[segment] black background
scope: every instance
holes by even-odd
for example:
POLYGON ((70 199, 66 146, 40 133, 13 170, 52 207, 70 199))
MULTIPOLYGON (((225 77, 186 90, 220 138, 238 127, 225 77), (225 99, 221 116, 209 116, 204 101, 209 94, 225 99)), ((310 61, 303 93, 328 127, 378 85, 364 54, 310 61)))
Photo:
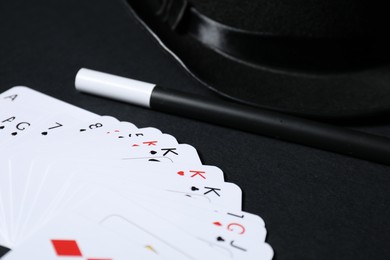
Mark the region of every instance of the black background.
MULTIPOLYGON (((214 95, 190 77, 145 31, 134 19, 121 0, 60 0, 56 1, 42 0, 29 1, 25 0, 0 1, 0 93, 15 85, 24 85, 102 115, 111 115, 123 121, 129 121, 140 127, 153 126, 176 137, 180 142, 193 145, 198 151, 204 164, 216 165, 224 171, 226 180, 238 184, 243 192, 244 210, 259 215, 265 220, 268 233, 267 240, 275 250, 275 259, 390 259, 390 196, 389 192, 390 168, 386 166, 230 129, 132 106, 122 103, 78 93, 74 88, 74 78, 79 68, 85 67, 155 83, 181 90, 210 96, 214 95)), ((390 122, 383 121, 354 127, 365 131, 390 136, 390 122)))

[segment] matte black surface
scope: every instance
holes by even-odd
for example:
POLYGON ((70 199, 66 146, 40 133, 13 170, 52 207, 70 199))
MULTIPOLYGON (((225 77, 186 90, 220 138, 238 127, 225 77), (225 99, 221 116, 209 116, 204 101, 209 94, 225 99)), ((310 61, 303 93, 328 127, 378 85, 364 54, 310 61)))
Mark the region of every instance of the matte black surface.
MULTIPOLYGON (((132 17, 119 0, 35 0, 5 0, 0 2, 0 92, 16 85, 26 85, 55 97, 100 114, 111 115, 134 123, 140 127, 152 126, 173 135, 181 142, 190 144, 197 148, 204 163, 219 166, 225 173, 226 180, 237 183, 244 192, 244 209, 264 217, 268 233, 267 240, 275 250, 275 259, 390 259, 390 207, 390 167, 247 133, 136 107, 114 101, 77 93, 74 88, 74 77, 81 66, 146 81, 198 94, 212 95, 189 76, 161 49, 132 17)), ((374 133, 390 136, 390 122, 388 120, 365 126, 366 121, 360 121, 361 126, 357 128, 374 133)))

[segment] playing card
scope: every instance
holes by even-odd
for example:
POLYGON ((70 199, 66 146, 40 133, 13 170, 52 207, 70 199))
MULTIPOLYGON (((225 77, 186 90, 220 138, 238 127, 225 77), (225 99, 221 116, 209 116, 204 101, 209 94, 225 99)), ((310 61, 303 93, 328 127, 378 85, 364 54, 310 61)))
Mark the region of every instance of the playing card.
POLYGON ((29 179, 27 175, 30 165, 26 164, 26 160, 21 160, 21 154, 28 154, 29 157, 45 143, 50 143, 54 145, 56 139, 63 138, 69 135, 70 131, 83 122, 73 117, 65 115, 54 115, 43 121, 30 131, 27 135, 22 137, 18 143, 13 143, 13 145, 7 149, 0 151, 1 158, 8 158, 5 160, 1 159, 4 165, 8 165, 7 172, 0 176, 1 184, 0 184, 3 202, 3 206, 6 207, 5 212, 5 221, 9 230, 8 233, 14 233, 18 213, 23 205, 21 197, 27 187, 29 179), (14 163, 9 162, 13 160, 14 163))
POLYGON ((0 253, 9 251, 3 259, 21 259, 33 256, 42 259, 88 259, 92 260, 125 259, 229 259, 271 259, 274 251, 266 241, 267 231, 264 221, 259 216, 241 211, 242 191, 236 184, 225 182, 222 170, 214 166, 203 165, 195 148, 190 145, 181 143, 173 136, 153 127, 139 128, 130 122, 124 121, 108 116, 100 116, 25 87, 13 87, 0 95, 0 161, 0 253))
MULTIPOLYGON (((77 163, 70 164, 68 161, 59 162, 51 167, 46 167, 45 159, 41 163, 34 161, 29 178, 30 179, 29 186, 23 197, 28 199, 28 203, 24 202, 23 204, 27 205, 19 215, 23 217, 24 223, 19 223, 19 228, 28 227, 33 227, 43 218, 42 215, 51 206, 60 207, 62 202, 58 200, 62 198, 66 199, 68 196, 65 190, 72 187, 73 183, 82 182, 87 182, 102 183, 115 189, 136 189, 143 193, 149 190, 153 187, 170 193, 185 194, 194 196, 195 192, 190 189, 188 189, 189 185, 213 183, 218 183, 223 181, 222 172, 218 169, 214 167, 200 166, 196 166, 197 171, 182 169, 185 167, 180 167, 180 172, 169 163, 166 169, 153 165, 146 171, 144 164, 137 161, 111 161, 111 163, 106 165, 102 162, 94 164, 84 163, 83 167, 78 167, 77 163), (200 172, 209 175, 209 179, 205 179, 196 175, 200 172), (187 178, 181 175, 181 172, 191 172, 195 172, 187 178)), ((221 199, 212 194, 203 195, 209 202, 218 203, 218 201, 228 201, 233 204, 238 203, 237 208, 241 205, 239 190, 231 194, 227 194, 226 198, 221 199), (227 198, 237 196, 232 202, 227 198)), ((230 184, 221 183, 222 186, 230 188, 230 184)), ((198 197, 203 196, 197 194, 198 197)))
MULTIPOLYGON (((79 214, 95 223, 97 222, 118 232, 122 230, 140 230, 151 235, 163 243, 161 244, 151 244, 151 245, 158 253, 163 244, 165 248, 169 248, 181 254, 183 258, 196 259, 209 259, 207 258, 228 259, 218 251, 213 249, 210 245, 199 240, 184 232, 171 223, 152 214, 149 210, 134 202, 130 202, 126 199, 107 190, 93 196, 75 209, 75 213, 79 214), (98 200, 98 204, 93 203, 98 200), (126 207, 123 205, 129 205, 126 207)), ((146 238, 147 240, 140 242, 146 245, 150 245, 149 240, 143 235, 142 238, 146 238)), ((127 232, 122 235, 132 234, 127 232)), ((166 252, 163 248, 160 252, 166 252)), ((164 257, 169 258, 169 255, 164 257)))
POLYGON ((53 220, 32 237, 24 243, 18 246, 2 258, 7 260, 18 259, 30 259, 32 255, 36 259, 65 259, 114 260, 134 258, 137 259, 160 259, 155 253, 140 246, 127 237, 119 234, 103 227, 97 223, 92 223, 84 218, 66 214, 53 220))
POLYGON ((83 119, 90 119, 96 117, 97 115, 93 113, 88 111, 64 102, 39 92, 27 87, 21 86, 16 86, 0 94, 0 107, 4 104, 13 106, 17 106, 24 105, 22 106, 33 108, 47 114, 47 115, 62 114, 72 115, 76 114, 80 115, 83 119))
POLYGON ((26 107, 22 106, 13 107, 8 104, 0 113, 0 144, 2 147, 6 147, 7 143, 15 142, 22 136, 29 132, 31 129, 45 118, 45 115, 40 114, 38 110, 30 109, 26 107))

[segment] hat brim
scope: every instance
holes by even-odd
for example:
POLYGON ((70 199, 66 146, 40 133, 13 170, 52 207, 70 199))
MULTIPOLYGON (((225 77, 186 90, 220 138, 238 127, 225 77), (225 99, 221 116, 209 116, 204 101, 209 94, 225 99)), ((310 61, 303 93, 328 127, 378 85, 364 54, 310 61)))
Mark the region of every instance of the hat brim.
POLYGON ((193 77, 212 90, 223 96, 239 102, 259 107, 302 116, 321 119, 339 119, 378 116, 390 113, 390 64, 383 64, 364 69, 329 73, 308 73, 277 70, 266 67, 252 66, 241 62, 206 47, 187 34, 178 34, 152 15, 146 15, 129 5, 130 9, 141 23, 158 41, 193 77))

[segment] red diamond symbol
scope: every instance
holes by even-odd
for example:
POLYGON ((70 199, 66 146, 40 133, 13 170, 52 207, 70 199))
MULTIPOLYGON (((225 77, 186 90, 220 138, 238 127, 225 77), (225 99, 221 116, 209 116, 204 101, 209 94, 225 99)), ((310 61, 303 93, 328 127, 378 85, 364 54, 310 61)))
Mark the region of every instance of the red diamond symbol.
POLYGON ((58 256, 77 256, 81 257, 82 255, 80 250, 75 240, 51 240, 53 246, 58 256))

